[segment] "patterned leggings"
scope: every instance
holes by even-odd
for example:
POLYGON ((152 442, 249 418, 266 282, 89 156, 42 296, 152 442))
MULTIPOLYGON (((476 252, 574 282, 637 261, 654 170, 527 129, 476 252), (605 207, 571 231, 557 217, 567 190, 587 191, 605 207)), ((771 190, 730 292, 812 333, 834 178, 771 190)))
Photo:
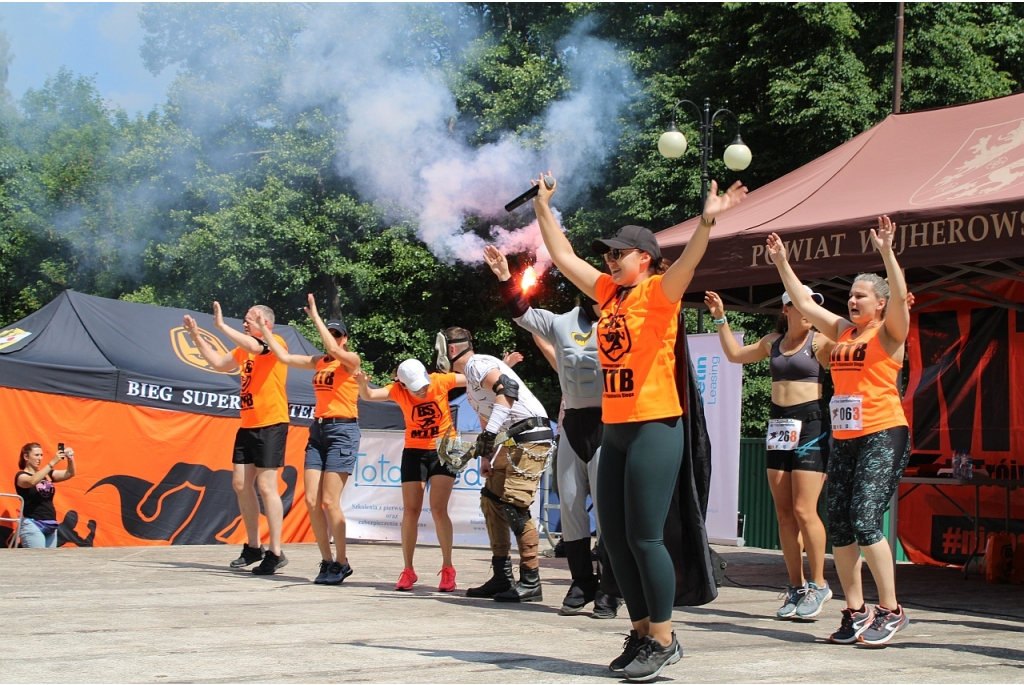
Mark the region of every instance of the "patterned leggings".
POLYGON ((834 439, 827 467, 829 531, 833 546, 840 547, 856 543, 863 547, 883 541, 882 525, 884 513, 909 461, 909 431, 907 426, 899 426, 852 439, 834 439))

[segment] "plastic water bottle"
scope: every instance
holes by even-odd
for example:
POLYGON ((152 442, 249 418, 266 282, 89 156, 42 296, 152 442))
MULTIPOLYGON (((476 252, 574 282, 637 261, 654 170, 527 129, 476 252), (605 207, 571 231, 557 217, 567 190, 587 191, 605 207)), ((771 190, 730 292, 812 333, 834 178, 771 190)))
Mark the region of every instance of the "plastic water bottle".
POLYGON ((955 450, 952 457, 952 477, 959 480, 962 476, 962 451, 958 450, 955 450))
POLYGON ((973 465, 972 456, 969 451, 965 451, 962 455, 961 460, 961 478, 969 480, 973 478, 973 465))

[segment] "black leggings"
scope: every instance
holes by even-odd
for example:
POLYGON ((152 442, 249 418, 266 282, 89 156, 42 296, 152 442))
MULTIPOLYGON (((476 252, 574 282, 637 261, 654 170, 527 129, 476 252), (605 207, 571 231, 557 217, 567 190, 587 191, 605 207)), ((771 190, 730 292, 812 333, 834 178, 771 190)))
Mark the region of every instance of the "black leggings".
POLYGON ((675 591, 675 573, 672 560, 664 544, 664 527, 682 461, 683 431, 681 420, 677 418, 643 422, 605 425, 598 470, 597 497, 602 539, 632 622, 647 618, 656 623, 671 620, 675 591))
POLYGON ((834 439, 828 463, 828 499, 829 533, 834 547, 847 546, 856 543, 863 547, 883 541, 882 523, 884 514, 909 461, 909 431, 907 426, 899 426, 852 439, 834 439))

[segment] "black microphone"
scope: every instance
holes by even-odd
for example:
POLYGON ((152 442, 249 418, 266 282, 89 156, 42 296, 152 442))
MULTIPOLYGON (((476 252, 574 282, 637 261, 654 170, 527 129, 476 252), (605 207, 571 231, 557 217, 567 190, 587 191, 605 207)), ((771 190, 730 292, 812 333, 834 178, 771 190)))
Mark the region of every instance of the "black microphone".
MULTIPOLYGON (((511 212, 537 195, 539 191, 539 185, 535 185, 505 205, 504 208, 507 212, 511 212)), ((554 187, 555 181, 554 177, 550 175, 543 176, 544 184, 550 189, 554 187)))

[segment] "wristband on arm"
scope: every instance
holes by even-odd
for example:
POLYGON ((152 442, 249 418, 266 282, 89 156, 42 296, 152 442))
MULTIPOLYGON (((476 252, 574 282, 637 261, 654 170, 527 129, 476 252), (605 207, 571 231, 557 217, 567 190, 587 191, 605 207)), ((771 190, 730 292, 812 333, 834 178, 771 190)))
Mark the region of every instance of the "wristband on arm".
POLYGON ((493 406, 485 431, 489 432, 496 435, 501 429, 510 414, 510 409, 500 404, 495 403, 493 406))
POLYGON ((514 279, 510 278, 506 281, 499 282, 499 291, 512 317, 517 318, 523 316, 530 307, 529 303, 525 299, 519 286, 514 279))

